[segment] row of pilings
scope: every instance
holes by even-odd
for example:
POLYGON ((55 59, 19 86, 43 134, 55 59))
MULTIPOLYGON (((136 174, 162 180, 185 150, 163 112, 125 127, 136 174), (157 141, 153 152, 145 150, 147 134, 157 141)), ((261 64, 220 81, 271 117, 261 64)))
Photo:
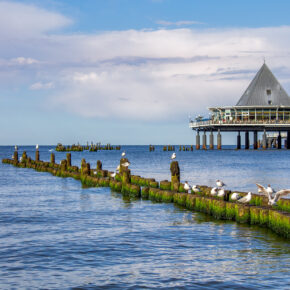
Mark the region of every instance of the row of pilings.
MULTIPOLYGON (((271 148, 282 149, 282 138, 280 130, 278 133, 277 138, 268 138, 265 130, 262 135, 262 140, 258 140, 258 131, 254 130, 253 133, 253 144, 252 149, 256 150, 260 148, 264 149, 271 148)), ((209 149, 213 150, 215 146, 214 143, 214 136, 213 131, 209 131, 209 147, 207 144, 207 130, 197 130, 196 137, 196 144, 195 146, 196 150, 203 149, 209 149), (204 131, 202 135, 200 135, 200 131, 204 131), (202 137, 202 143, 200 142, 202 137)), ((250 149, 250 141, 249 130, 244 132, 245 135, 244 140, 245 140, 244 149, 250 149)), ((218 130, 217 135, 217 144, 216 148, 220 150, 222 149, 222 137, 221 132, 222 131, 218 130)), ((242 132, 238 131, 237 138, 236 149, 238 150, 242 148, 241 137, 241 133, 242 132)), ((290 149, 290 131, 287 131, 287 137, 284 143, 284 149, 290 149)))
MULTIPOLYGON (((122 165, 128 161, 127 157, 120 160, 120 170, 114 177, 113 172, 102 169, 102 162, 98 160, 94 169, 85 159, 82 159, 80 168, 71 164, 71 153, 67 153, 66 158, 58 164, 55 161, 55 154, 51 153, 50 162, 41 161, 39 153, 37 149, 35 155, 35 161, 24 152, 19 162, 17 150, 13 153, 13 159, 3 159, 1 163, 11 164, 17 167, 24 168, 32 168, 38 171, 47 172, 59 177, 70 177, 81 181, 84 186, 91 187, 110 187, 112 191, 118 192, 129 198, 135 199, 137 198, 148 199, 160 202, 168 202, 177 204, 187 209, 206 213, 218 219, 233 220, 239 223, 244 223, 253 224, 269 228, 283 237, 290 238, 290 200, 285 199, 281 199, 278 203, 276 207, 268 207, 267 200, 264 196, 254 194, 249 205, 242 204, 235 202, 230 199, 231 191, 227 190, 225 196, 221 198, 210 196, 211 187, 205 186, 199 186, 201 192, 195 193, 191 192, 189 193, 184 190, 184 184, 180 182, 180 169, 177 161, 172 161, 170 165, 171 181, 165 180, 159 182, 152 178, 146 178, 132 174, 129 168, 122 165)), ((246 192, 239 192, 241 196, 245 196, 246 192)))
POLYGON ((86 151, 90 151, 94 152, 102 150, 121 150, 121 146, 120 145, 116 146, 113 146, 109 144, 103 145, 99 144, 83 145, 74 145, 76 144, 66 146, 61 144, 62 143, 58 143, 55 149, 56 151, 60 152, 79 151, 77 152, 86 151))

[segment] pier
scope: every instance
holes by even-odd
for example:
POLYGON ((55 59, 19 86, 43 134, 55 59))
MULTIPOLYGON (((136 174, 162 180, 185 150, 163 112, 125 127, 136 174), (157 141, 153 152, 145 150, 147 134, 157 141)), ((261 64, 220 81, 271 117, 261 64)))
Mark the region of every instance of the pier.
POLYGON ((217 149, 222 149, 222 132, 233 132, 237 133, 236 149, 242 149, 241 135, 244 134, 244 149, 250 149, 250 134, 253 134, 253 147, 254 151, 260 147, 263 149, 274 147, 278 149, 282 149, 282 135, 286 137, 284 144, 286 149, 290 149, 290 99, 286 92, 265 63, 264 63, 248 87, 235 106, 213 107, 209 108, 211 118, 205 119, 200 116, 194 120, 190 120, 189 127, 196 132, 196 149, 200 150, 200 137, 202 134, 202 149, 207 149, 207 134, 209 134, 209 149, 214 149, 214 137, 213 133, 217 132, 217 149), (270 143, 268 134, 275 133, 276 137, 275 136, 270 143), (258 140, 258 133, 262 131, 262 141, 258 140))

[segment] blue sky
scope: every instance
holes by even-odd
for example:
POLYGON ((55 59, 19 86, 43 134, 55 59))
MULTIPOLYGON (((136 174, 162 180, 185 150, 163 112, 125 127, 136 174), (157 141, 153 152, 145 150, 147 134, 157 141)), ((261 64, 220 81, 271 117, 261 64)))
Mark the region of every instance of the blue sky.
MULTIPOLYGON (((208 106, 235 104, 266 58, 267 63, 287 91, 290 92, 290 22, 288 14, 290 10, 290 1, 281 1, 179 0, 87 0, 69 1, 41 0, 0 1, 0 107, 1 135, 0 144, 46 144, 84 142, 89 141, 117 144, 193 144, 195 139, 193 132, 188 129, 188 116, 194 116, 200 113, 206 116, 208 106)), ((235 143, 235 136, 225 135, 224 143, 235 143)))

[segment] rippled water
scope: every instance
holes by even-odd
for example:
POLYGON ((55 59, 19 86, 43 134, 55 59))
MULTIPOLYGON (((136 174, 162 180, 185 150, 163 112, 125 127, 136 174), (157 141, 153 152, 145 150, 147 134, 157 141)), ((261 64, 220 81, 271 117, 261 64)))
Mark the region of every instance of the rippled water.
MULTIPOLYGON (((54 177, 49 174, 0 164, 0 288, 5 289, 17 288, 80 289, 133 289, 137 288, 190 289, 287 289, 290 283, 289 274, 290 254, 289 241, 279 237, 269 230, 257 227, 215 220, 205 215, 188 211, 170 204, 155 203, 142 200, 131 201, 123 199, 121 195, 112 192, 107 188, 81 188, 79 181, 54 177)), ((221 151, 177 152, 182 172, 182 179, 199 184, 213 184, 215 179, 220 177, 227 183, 229 188, 245 190, 255 189, 254 182, 269 183, 276 187, 290 187, 289 173, 290 155, 287 150, 265 152, 223 150, 221 151)), ((163 152, 158 147, 154 153, 149 153, 147 147, 127 146, 126 151, 131 162, 132 173, 155 178, 159 180, 169 179, 169 160, 170 152, 163 152)), ((102 160, 104 168, 113 170, 117 165, 121 153, 117 151, 110 152, 82 153, 72 152, 72 162, 78 166, 84 156, 94 167, 97 159, 102 160)), ((0 157, 11 157, 13 147, 0 147, 0 157)), ((40 147, 41 160, 49 160, 49 147, 40 147)), ((34 147, 19 147, 20 154, 25 148, 29 155, 34 157, 34 147)), ((65 153, 56 153, 56 161, 64 159, 65 153)))

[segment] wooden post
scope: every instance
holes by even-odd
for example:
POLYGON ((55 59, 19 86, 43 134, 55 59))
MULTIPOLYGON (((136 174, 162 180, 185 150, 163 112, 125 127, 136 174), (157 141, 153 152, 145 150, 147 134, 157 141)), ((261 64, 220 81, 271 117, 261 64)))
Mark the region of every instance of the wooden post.
POLYGON ((98 170, 102 170, 102 162, 99 160, 97 160, 97 165, 96 169, 98 170))
POLYGON ((55 162, 55 154, 53 153, 51 153, 50 159, 50 163, 54 164, 55 162))
POLYGON ((40 156, 39 151, 37 148, 35 155, 35 161, 39 161, 40 160, 40 156))
POLYGON ((172 161, 170 165, 171 177, 171 189, 177 191, 178 191, 179 186, 180 182, 180 170, 179 166, 178 161, 172 161))
POLYGON ((66 155, 67 165, 69 167, 71 167, 71 153, 67 153, 66 155))

